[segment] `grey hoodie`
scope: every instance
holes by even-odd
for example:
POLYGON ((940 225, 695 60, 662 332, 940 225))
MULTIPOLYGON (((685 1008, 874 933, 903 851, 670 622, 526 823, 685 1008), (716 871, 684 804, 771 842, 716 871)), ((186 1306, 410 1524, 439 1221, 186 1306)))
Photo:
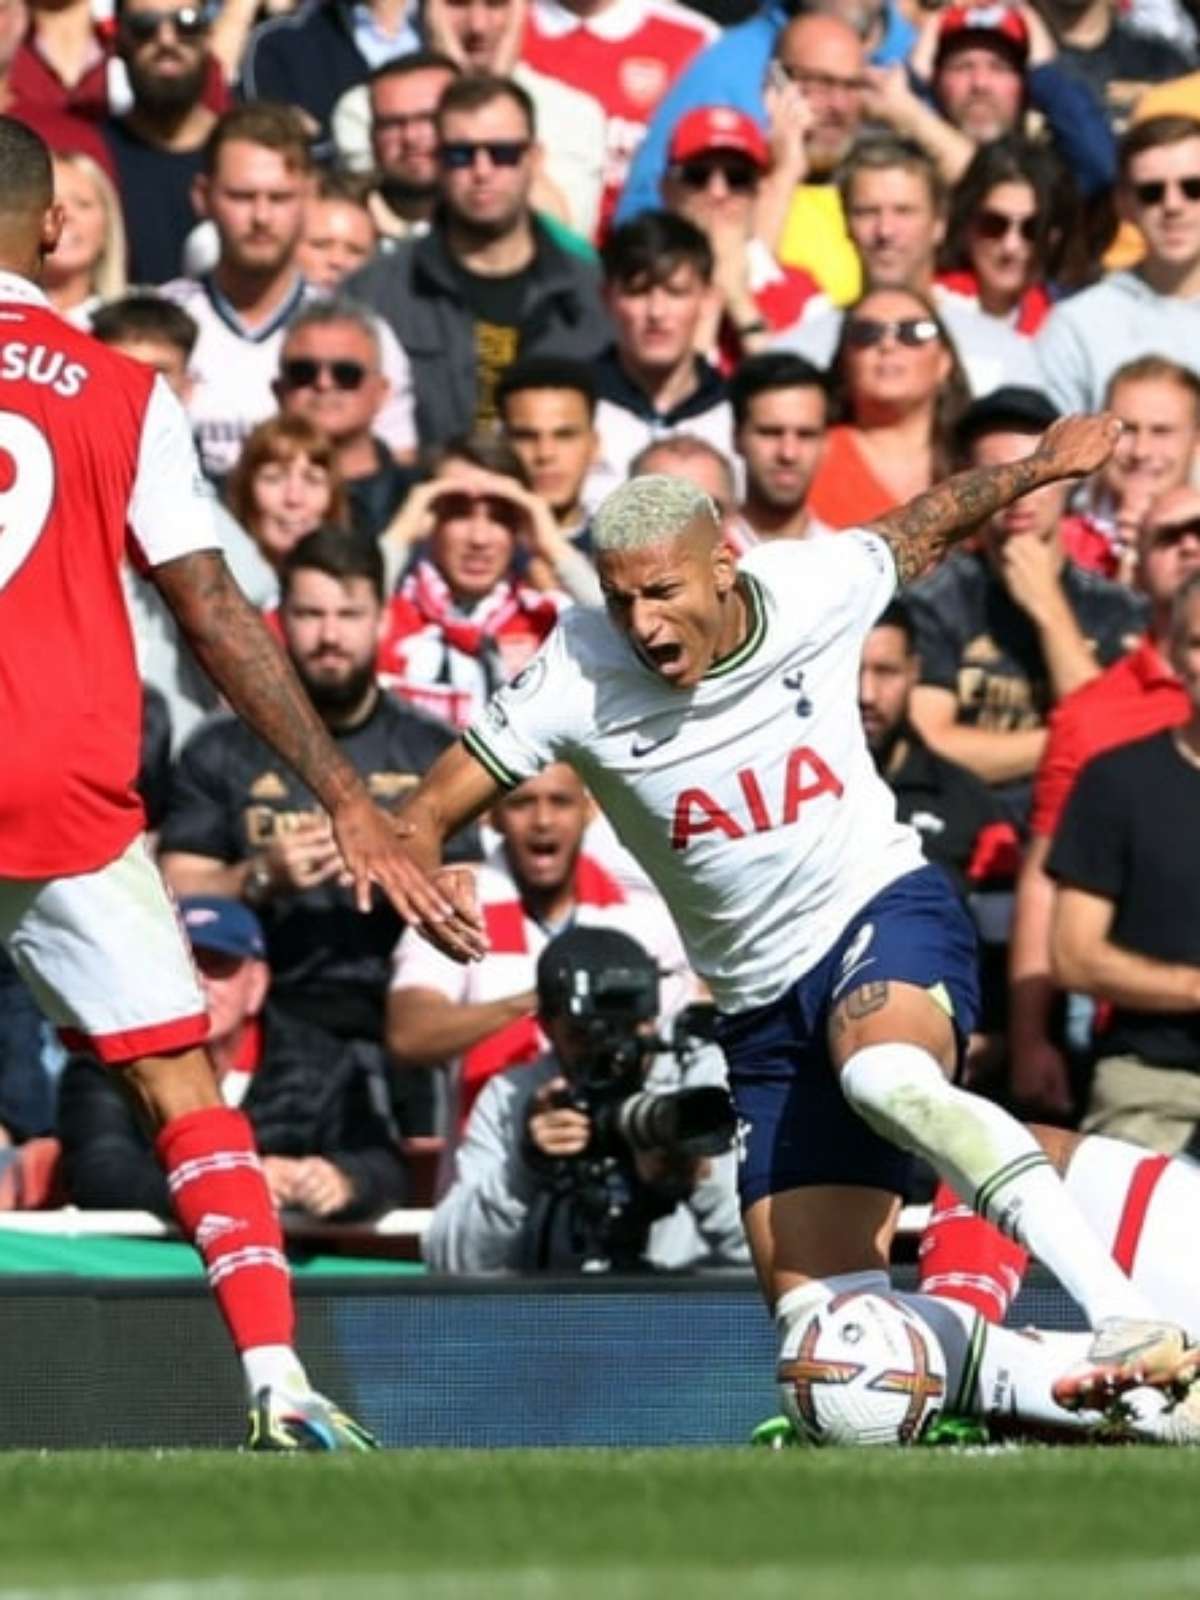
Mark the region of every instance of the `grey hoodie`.
POLYGON ((1056 304, 1037 336, 1036 345, 1048 392, 1063 413, 1098 410, 1103 404, 1106 386, 1112 374, 1128 361, 1148 355, 1161 355, 1200 373, 1200 300, 1160 295, 1132 272, 1115 272, 1092 287, 1056 304))

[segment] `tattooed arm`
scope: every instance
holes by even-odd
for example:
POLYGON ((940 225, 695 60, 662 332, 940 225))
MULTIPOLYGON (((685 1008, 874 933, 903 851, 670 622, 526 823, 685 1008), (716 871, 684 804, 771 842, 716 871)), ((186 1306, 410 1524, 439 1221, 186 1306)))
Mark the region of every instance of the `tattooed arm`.
POLYGON ((1027 492, 1054 481, 1093 473, 1108 460, 1122 427, 1119 419, 1103 414, 1063 418, 1051 425, 1032 454, 1012 463, 960 472, 868 525, 891 545, 901 584, 912 581, 941 559, 947 548, 971 533, 991 516, 1027 492))
POLYGON ((476 954, 477 938, 402 846, 387 815, 374 804, 356 770, 339 751, 305 693, 291 665, 259 615, 242 594, 219 551, 201 551, 156 566, 151 575, 197 657, 235 711, 298 773, 329 813, 339 848, 353 881, 360 911, 370 909, 371 883, 379 883, 405 920, 438 925, 449 944, 461 943, 464 955, 476 954))

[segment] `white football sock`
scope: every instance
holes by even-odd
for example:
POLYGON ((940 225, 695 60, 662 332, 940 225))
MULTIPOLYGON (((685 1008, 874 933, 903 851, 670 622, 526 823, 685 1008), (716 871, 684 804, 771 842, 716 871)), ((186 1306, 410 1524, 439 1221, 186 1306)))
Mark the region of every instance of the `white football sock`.
POLYGON ((925 1157, 984 1217, 1036 1254, 1084 1311, 1092 1325, 1109 1316, 1152 1317, 1148 1300, 1119 1270, 1030 1132, 999 1106, 949 1084, 932 1054, 910 1043, 890 1043, 865 1047, 852 1055, 841 1071, 841 1086, 848 1102, 880 1135, 925 1157))
POLYGON ((252 1402, 260 1390, 265 1387, 284 1392, 293 1398, 300 1398, 310 1392, 310 1386, 304 1370, 294 1350, 288 1345, 262 1345, 243 1351, 241 1358, 248 1397, 252 1402))

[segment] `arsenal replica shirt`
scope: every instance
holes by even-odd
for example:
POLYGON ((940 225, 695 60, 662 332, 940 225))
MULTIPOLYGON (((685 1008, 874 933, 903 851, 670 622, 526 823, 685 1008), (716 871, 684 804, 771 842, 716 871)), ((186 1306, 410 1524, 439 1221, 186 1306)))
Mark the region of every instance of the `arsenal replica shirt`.
POLYGON ((139 763, 141 692, 120 572, 128 556, 144 570, 200 549, 219 548, 208 487, 203 483, 183 410, 153 370, 116 353, 57 317, 35 285, 15 275, 0 272, 0 878, 39 879, 90 872, 119 857, 143 825, 142 808, 134 787, 139 763))
POLYGON ((465 734, 465 745, 499 782, 513 786, 555 760, 567 761, 577 770, 673 912, 693 967, 709 983, 719 1007, 730 1013, 769 1003, 829 951, 853 915, 888 884, 925 863, 917 834, 896 821, 893 795, 874 769, 856 704, 862 640, 896 587, 894 562, 883 539, 857 530, 803 541, 779 541, 753 549, 739 565, 750 625, 745 640, 689 691, 673 688, 645 666, 603 613, 571 609, 524 672, 495 694, 465 734))
MULTIPOLYGON (((600 228, 601 235, 613 213, 632 160, 656 108, 691 59, 719 32, 711 21, 677 0, 616 0, 583 18, 559 0, 533 0, 529 10, 522 58, 531 67, 595 98, 606 115, 607 137, 600 228)), ((543 138, 553 144, 555 129, 539 129, 543 138)))

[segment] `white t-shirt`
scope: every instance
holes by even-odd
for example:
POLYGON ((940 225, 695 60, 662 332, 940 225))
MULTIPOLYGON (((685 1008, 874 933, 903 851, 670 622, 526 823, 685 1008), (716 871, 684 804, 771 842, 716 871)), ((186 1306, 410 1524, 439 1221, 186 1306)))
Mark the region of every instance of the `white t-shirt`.
POLYGON ((893 795, 876 771, 863 734, 856 700, 862 641, 896 587, 895 564, 885 540, 862 529, 755 548, 740 563, 750 607, 748 637, 692 690, 676 690, 644 666, 604 614, 576 608, 566 614, 527 669, 496 693, 465 734, 466 746, 500 783, 511 786, 560 759, 574 766, 665 900, 678 925, 691 965, 709 984, 721 1010, 736 1012, 771 1002, 830 950, 853 915, 888 884, 925 864, 918 836, 896 820, 893 795))
MULTIPOLYGON (((181 306, 197 323, 199 333, 188 370, 194 383, 188 410, 206 473, 223 478, 236 463, 246 437, 257 424, 277 414, 278 402, 274 392, 287 327, 300 310, 323 296, 297 276, 295 286, 270 320, 251 331, 246 329, 209 279, 178 278, 160 286, 157 292, 181 306)), ((392 450, 411 450, 416 444, 411 372, 408 360, 390 328, 376 318, 381 370, 389 385, 389 395, 372 423, 373 432, 392 450)))

